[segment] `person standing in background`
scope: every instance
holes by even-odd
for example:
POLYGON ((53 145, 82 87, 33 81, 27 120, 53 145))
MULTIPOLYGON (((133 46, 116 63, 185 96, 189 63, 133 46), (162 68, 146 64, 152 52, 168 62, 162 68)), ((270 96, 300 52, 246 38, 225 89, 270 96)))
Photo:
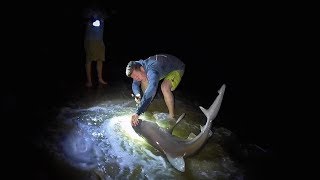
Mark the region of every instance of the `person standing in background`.
POLYGON ((84 14, 85 18, 85 22, 86 26, 85 31, 84 44, 86 60, 85 66, 86 72, 86 87, 92 87, 92 62, 96 60, 96 67, 98 78, 98 82, 103 85, 107 85, 107 83, 103 78, 103 64, 105 61, 105 46, 103 38, 104 32, 104 21, 106 17, 106 15, 103 11, 96 8, 91 8, 93 9, 87 9, 84 14))

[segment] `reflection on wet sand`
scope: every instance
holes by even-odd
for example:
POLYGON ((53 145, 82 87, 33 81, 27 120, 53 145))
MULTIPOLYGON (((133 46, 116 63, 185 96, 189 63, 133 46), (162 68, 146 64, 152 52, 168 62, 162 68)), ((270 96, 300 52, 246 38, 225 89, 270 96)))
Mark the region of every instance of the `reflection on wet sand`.
MULTIPOLYGON (((232 136, 232 132, 222 127, 215 127, 215 133, 201 149, 198 153, 185 159, 186 163, 186 168, 184 173, 180 172, 173 168, 161 152, 155 149, 143 139, 135 133, 130 124, 130 118, 136 107, 129 88, 123 84, 119 84, 112 87, 80 91, 80 92, 58 109, 57 115, 46 130, 46 136, 40 140, 41 148, 51 153, 56 162, 63 162, 64 166, 70 166, 68 171, 81 172, 76 174, 82 178, 97 179, 208 179, 243 179, 243 171, 241 165, 234 161, 224 149, 225 139, 232 136)), ((199 134, 200 130, 200 126, 205 124, 206 118, 201 111, 178 92, 176 100, 176 114, 186 113, 187 115, 181 123, 174 129, 173 134, 182 138, 187 138, 190 133, 199 134)), ((166 127, 167 125, 165 104, 159 93, 147 111, 140 118, 156 122, 162 127, 166 127)), ((211 97, 213 101, 215 97, 211 97)))

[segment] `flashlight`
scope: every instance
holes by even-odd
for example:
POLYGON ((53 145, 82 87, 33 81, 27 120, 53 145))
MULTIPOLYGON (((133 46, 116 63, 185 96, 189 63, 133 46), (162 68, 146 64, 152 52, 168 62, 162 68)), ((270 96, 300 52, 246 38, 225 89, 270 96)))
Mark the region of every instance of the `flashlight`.
POLYGON ((98 27, 100 26, 100 21, 99 20, 95 20, 92 24, 93 26, 98 27))

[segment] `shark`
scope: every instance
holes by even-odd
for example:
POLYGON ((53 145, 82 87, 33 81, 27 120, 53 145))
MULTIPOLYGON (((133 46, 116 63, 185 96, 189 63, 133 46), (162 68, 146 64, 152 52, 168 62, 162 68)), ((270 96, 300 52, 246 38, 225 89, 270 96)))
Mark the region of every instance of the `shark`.
POLYGON ((163 153, 172 166, 176 169, 182 172, 185 172, 185 162, 184 158, 193 155, 199 151, 207 141, 209 137, 211 137, 213 133, 211 129, 212 124, 219 111, 223 98, 226 86, 224 83, 218 91, 218 95, 214 101, 208 109, 203 108, 205 107, 199 106, 199 107, 206 117, 207 119, 206 124, 203 126, 200 125, 201 132, 197 135, 192 133, 186 138, 181 138, 174 135, 172 133, 177 124, 179 124, 184 117, 185 113, 182 114, 171 128, 164 128, 160 127, 157 123, 152 121, 139 119, 139 124, 135 126, 132 126, 135 132, 147 141, 151 145, 156 149, 163 153))

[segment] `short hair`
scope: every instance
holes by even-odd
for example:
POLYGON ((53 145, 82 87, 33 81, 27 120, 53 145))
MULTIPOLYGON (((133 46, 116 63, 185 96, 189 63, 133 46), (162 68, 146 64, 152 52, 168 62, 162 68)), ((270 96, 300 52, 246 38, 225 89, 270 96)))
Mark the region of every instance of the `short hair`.
POLYGON ((130 77, 133 71, 134 70, 138 70, 141 66, 141 64, 136 62, 137 61, 130 61, 127 66, 126 69, 126 74, 129 78, 130 77))

